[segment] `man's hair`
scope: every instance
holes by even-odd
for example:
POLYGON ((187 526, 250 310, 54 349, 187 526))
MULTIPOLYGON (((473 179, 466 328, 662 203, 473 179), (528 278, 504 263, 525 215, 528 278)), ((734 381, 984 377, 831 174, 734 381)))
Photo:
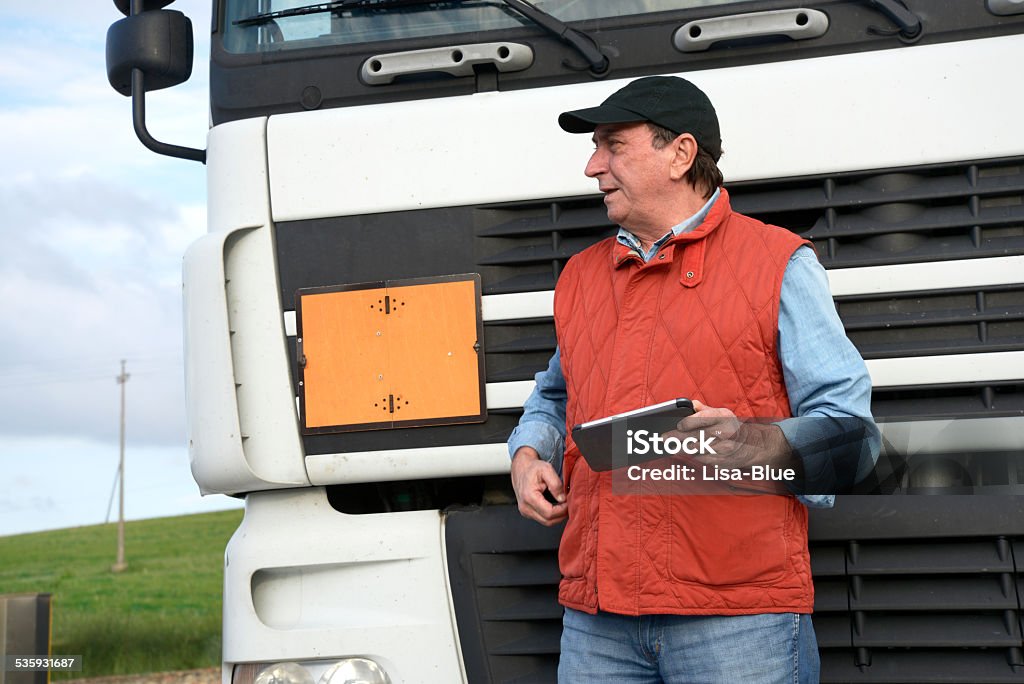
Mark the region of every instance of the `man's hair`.
MULTIPOLYGON (((697 156, 686 174, 687 181, 707 200, 724 181, 723 176, 716 163, 715 159, 703 148, 698 146, 697 156)), ((655 149, 662 149, 677 138, 679 134, 653 123, 648 122, 647 125, 652 133, 652 144, 655 149)))

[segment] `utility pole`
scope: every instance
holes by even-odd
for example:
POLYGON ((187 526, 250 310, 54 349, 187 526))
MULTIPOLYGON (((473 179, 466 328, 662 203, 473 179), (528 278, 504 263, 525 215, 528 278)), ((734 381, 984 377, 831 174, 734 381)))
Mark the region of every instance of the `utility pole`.
POLYGON ((121 373, 116 379, 121 388, 120 433, 119 491, 118 545, 116 562, 111 568, 112 572, 120 572, 128 568, 125 559, 125 527, 124 504, 125 480, 125 399, 126 383, 130 376, 125 371, 126 360, 121 359, 121 373))

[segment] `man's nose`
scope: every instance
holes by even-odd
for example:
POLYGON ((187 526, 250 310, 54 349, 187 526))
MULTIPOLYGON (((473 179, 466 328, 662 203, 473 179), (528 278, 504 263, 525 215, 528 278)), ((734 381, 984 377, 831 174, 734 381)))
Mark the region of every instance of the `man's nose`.
POLYGON ((595 149, 588 162, 585 169, 585 175, 589 177, 595 177, 606 170, 606 154, 600 148, 595 149))

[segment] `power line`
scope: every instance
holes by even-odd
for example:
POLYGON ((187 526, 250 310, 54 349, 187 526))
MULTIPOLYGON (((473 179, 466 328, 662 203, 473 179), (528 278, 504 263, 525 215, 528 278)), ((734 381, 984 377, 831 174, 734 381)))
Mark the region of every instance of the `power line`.
MULTIPOLYGON (((15 362, 0 363, 0 375, 12 371, 16 372, 21 367, 34 368, 40 366, 50 367, 71 365, 76 366, 86 365, 93 368, 98 368, 111 362, 112 356, 108 353, 61 357, 22 358, 15 362)), ((144 355, 126 354, 125 358, 135 363, 153 361, 182 360, 181 348, 165 348, 162 353, 148 353, 144 355)), ((154 350, 146 350, 150 352, 154 350)))
MULTIPOLYGON (((23 364, 25 368, 10 368, 5 370, 0 366, 0 389, 66 384, 83 384, 102 380, 108 377, 107 372, 96 366, 73 368, 54 368, 52 364, 48 364, 46 369, 35 369, 23 364)), ((137 376, 149 377, 162 374, 182 373, 184 365, 182 357, 163 356, 165 357, 148 357, 141 361, 141 367, 133 373, 137 376)))

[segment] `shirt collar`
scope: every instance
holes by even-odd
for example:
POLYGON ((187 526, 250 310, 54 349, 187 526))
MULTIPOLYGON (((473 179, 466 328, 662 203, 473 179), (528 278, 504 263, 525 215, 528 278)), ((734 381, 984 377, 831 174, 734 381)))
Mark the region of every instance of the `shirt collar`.
POLYGON ((635 252, 642 257, 645 262, 650 260, 670 238, 692 230, 701 225, 714 204, 720 195, 720 188, 716 188, 712 195, 699 211, 673 227, 661 238, 652 244, 651 248, 645 255, 642 251, 639 239, 630 232, 624 228, 620 227, 617 236, 617 241, 635 252))

